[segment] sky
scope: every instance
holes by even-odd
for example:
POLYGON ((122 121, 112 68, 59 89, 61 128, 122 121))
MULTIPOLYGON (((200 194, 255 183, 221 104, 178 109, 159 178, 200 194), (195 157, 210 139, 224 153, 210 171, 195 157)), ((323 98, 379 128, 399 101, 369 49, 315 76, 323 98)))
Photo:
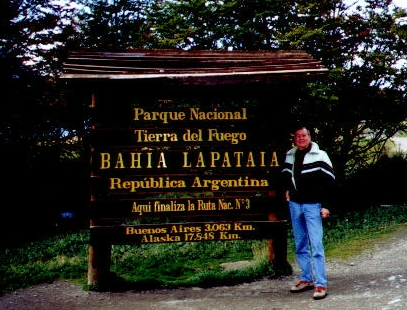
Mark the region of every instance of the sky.
MULTIPOLYGON (((393 4, 394 4, 400 7, 407 9, 407 0, 393 0, 393 4)), ((359 2, 363 2, 363 0, 347 0, 344 2, 349 3, 353 3, 359 1, 359 2)))
POLYGON ((393 0, 393 3, 400 7, 406 8, 407 10, 407 0, 393 0))

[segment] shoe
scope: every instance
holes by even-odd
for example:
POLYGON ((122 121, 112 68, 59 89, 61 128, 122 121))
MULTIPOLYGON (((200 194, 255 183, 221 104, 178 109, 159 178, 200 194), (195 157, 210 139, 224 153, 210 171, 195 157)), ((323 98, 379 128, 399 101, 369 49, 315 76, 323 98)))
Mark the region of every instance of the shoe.
POLYGON ((327 296, 327 292, 325 287, 319 286, 318 286, 315 291, 313 297, 314 300, 317 300, 325 298, 327 296))
POLYGON ((290 292, 293 293, 297 293, 306 291, 314 289, 314 285, 313 282, 303 281, 305 280, 300 280, 300 281, 295 284, 295 285, 291 287, 290 292))

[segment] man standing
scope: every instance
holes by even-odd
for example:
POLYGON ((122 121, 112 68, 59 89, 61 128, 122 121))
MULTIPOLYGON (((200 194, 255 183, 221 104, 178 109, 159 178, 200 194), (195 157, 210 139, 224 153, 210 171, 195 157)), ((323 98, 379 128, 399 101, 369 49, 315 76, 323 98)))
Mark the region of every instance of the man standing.
POLYGON ((327 153, 319 148, 318 144, 312 141, 310 131, 305 127, 301 127, 294 132, 294 142, 295 146, 286 153, 286 158, 282 172, 285 180, 285 197, 288 202, 290 212, 294 238, 296 258, 301 270, 301 276, 299 281, 291 287, 290 292, 295 293, 315 289, 313 299, 324 299, 327 295, 327 279, 323 241, 323 232, 322 219, 329 217, 329 210, 321 206, 328 187, 332 185, 335 177, 331 161, 327 153))

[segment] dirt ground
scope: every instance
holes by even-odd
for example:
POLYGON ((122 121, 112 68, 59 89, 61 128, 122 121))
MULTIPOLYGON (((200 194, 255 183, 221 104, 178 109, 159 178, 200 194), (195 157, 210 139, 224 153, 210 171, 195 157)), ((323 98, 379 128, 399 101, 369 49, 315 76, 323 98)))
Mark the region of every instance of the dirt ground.
POLYGON ((312 291, 295 294, 289 293, 289 287, 298 280, 299 271, 295 262, 293 262, 294 271, 292 275, 273 280, 265 280, 228 287, 215 287, 207 289, 197 288, 190 288, 171 290, 139 291, 130 291, 118 293, 84 291, 81 286, 65 281, 39 285, 0 296, 0 309, 27 310, 53 309, 64 310, 75 309, 80 310, 129 309, 146 310, 168 310, 172 309, 183 310, 222 310, 238 310, 259 309, 276 310, 280 309, 301 310, 312 309, 331 310, 382 310, 407 309, 407 227, 395 233, 388 239, 379 241, 374 248, 362 254, 345 261, 327 259, 329 283, 328 290, 329 295, 325 299, 316 301, 312 299, 312 291))

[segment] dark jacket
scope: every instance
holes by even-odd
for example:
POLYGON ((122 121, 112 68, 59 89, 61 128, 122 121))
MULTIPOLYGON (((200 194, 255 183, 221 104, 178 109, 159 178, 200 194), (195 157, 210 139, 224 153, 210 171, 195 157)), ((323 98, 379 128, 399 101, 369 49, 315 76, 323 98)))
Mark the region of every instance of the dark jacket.
POLYGON ((311 149, 305 155, 301 169, 298 173, 294 173, 294 169, 295 155, 298 149, 294 147, 287 152, 285 161, 282 172, 283 176, 283 186, 285 190, 289 190, 291 200, 298 203, 305 203, 324 202, 328 200, 327 194, 328 195, 335 179, 334 171, 329 157, 325 151, 321 150, 315 142, 312 142, 311 149))

